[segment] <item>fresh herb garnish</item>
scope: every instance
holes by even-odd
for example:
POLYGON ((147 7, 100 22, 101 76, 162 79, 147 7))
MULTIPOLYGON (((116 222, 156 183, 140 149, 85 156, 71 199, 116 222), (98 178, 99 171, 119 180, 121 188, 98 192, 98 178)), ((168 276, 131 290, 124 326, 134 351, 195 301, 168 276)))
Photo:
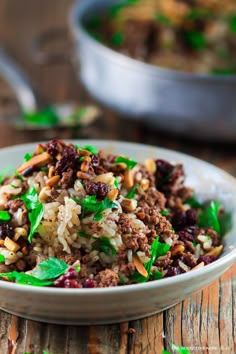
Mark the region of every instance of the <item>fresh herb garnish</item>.
POLYGON ((83 216, 89 213, 95 213, 94 217, 92 218, 97 221, 98 221, 102 219, 102 212, 107 209, 110 208, 118 208, 117 204, 107 198, 101 201, 97 201, 96 197, 97 196, 93 195, 92 196, 88 196, 83 199, 84 200, 79 200, 76 198, 71 198, 74 200, 79 204, 80 204, 82 208, 83 216))
POLYGON ((23 114, 23 118, 26 123, 32 125, 52 126, 54 126, 58 124, 59 122, 59 117, 53 107, 50 106, 40 111, 32 112, 24 112, 23 114))
POLYGON ((218 216, 219 208, 220 208, 220 204, 219 200, 218 202, 211 201, 209 207, 204 208, 199 214, 199 219, 198 223, 200 227, 205 227, 203 228, 212 227, 219 235, 221 231, 220 224, 218 216))
POLYGON ((38 196, 36 189, 32 186, 25 194, 20 197, 21 200, 25 202, 26 207, 29 211, 28 217, 29 217, 31 227, 30 229, 30 233, 28 237, 28 241, 31 242, 34 234, 36 231, 40 223, 43 216, 44 210, 43 204, 39 201, 38 196))
POLYGON ((33 156, 33 154, 31 153, 26 153, 24 156, 24 161, 26 162, 30 160, 33 156))
POLYGON ((20 187, 13 184, 10 184, 11 187, 15 189, 19 188, 20 187))
POLYGON ((0 174, 0 185, 2 185, 2 184, 4 180, 4 179, 11 168, 11 166, 6 166, 0 174))
POLYGON ((118 274, 118 276, 120 284, 125 285, 126 283, 122 275, 120 274, 118 274))
POLYGON ((116 32, 112 34, 111 39, 111 44, 116 47, 120 47, 124 42, 125 38, 125 36, 123 32, 116 32))
POLYGON ((184 31, 184 36, 187 43, 191 48, 195 50, 199 50, 205 47, 207 43, 207 42, 206 38, 202 32, 194 31, 186 31, 185 33, 184 31))
POLYGON ((228 26, 230 31, 235 33, 236 31, 236 14, 234 13, 235 14, 231 14, 228 21, 228 26))
POLYGON ((82 231, 79 231, 78 234, 80 237, 85 238, 89 238, 89 235, 82 231))
POLYGON ((191 207, 195 209, 202 208, 203 208, 203 205, 197 201, 196 197, 193 195, 192 197, 186 200, 183 204, 187 204, 191 206, 191 207))
MULTIPOLYGON (((136 270, 131 277, 131 281, 132 280, 136 282, 147 282, 152 274, 152 267, 157 258, 164 255, 169 251, 170 247, 170 245, 163 243, 159 242, 159 235, 154 241, 151 247, 150 254, 151 257, 149 261, 144 264, 144 266, 148 273, 148 277, 144 277, 140 275, 136 270)), ((162 277, 161 272, 154 272, 154 276, 159 279, 162 277)))
POLYGON ((3 221, 9 221, 11 218, 11 216, 8 211, 0 211, 0 220, 3 221))
POLYGON ((16 170, 15 173, 14 173, 17 179, 18 178, 20 181, 24 182, 24 179, 16 170))
POLYGON ((28 274, 26 274, 22 272, 12 271, 13 272, 5 273, 0 273, 0 278, 2 278, 6 277, 8 280, 13 281, 14 281, 19 284, 26 285, 41 286, 45 286, 52 285, 54 281, 42 280, 28 274))
POLYGON ((169 210, 165 209, 167 210, 160 211, 160 214, 163 216, 167 216, 169 214, 169 210))
POLYGON ((155 21, 158 21, 156 22, 160 23, 164 25, 168 25, 167 26, 171 25, 171 20, 165 15, 161 13, 157 13, 157 15, 156 13, 154 17, 155 21))
POLYGON ((90 154, 97 155, 98 153, 98 151, 96 147, 92 145, 86 145, 83 147, 77 144, 75 144, 76 151, 78 149, 86 150, 90 152, 92 153, 90 154))
POLYGON ((128 167, 126 168, 133 169, 137 164, 137 162, 130 158, 131 159, 126 158, 122 156, 120 156, 116 158, 115 163, 123 163, 128 167))
POLYGON ((47 167, 43 167, 39 169, 41 170, 40 171, 47 173, 48 173, 49 169, 47 167))
POLYGON ((106 254, 112 254, 110 255, 115 256, 116 252, 116 250, 112 244, 111 243, 109 239, 110 238, 104 237, 101 238, 96 240, 99 242, 98 249, 99 250, 105 253, 106 254))
POLYGON ((4 262, 5 260, 5 259, 4 255, 0 254, 0 262, 4 262))
POLYGON ((114 181, 114 185, 118 190, 119 188, 118 178, 116 175, 114 181))
POLYGON ((139 186, 140 185, 135 185, 129 192, 126 197, 128 199, 133 199, 136 193, 136 191, 139 186))
POLYGON ((41 280, 45 280, 52 279, 56 278, 65 273, 69 267, 68 264, 61 260, 57 258, 52 257, 38 264, 38 269, 35 269, 32 274, 37 278, 41 280))

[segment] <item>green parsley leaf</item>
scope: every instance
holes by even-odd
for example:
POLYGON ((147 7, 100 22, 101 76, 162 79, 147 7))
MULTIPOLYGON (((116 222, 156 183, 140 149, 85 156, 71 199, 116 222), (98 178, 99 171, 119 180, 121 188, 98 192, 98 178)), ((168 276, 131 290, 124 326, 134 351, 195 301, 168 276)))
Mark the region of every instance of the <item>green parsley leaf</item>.
POLYGON ((197 201, 196 197, 193 195, 192 197, 186 200, 183 204, 187 204, 191 206, 191 207, 195 209, 202 208, 203 208, 203 205, 197 201))
POLYGON ((118 190, 119 188, 118 177, 116 176, 115 175, 114 185, 118 190))
POLYGON ((126 197, 128 199, 133 199, 136 193, 136 191, 139 186, 140 185, 135 185, 129 192, 126 197))
POLYGON ((208 18, 212 16, 212 12, 207 9, 202 8, 198 7, 200 8, 191 8, 186 17, 187 19, 195 21, 196 20, 200 20, 208 18))
POLYGON ((122 275, 120 274, 118 274, 119 282, 123 285, 127 284, 126 283, 122 275))
POLYGON ((78 234, 79 236, 85 238, 89 238, 89 235, 82 231, 79 231, 78 234))
POLYGON ((223 68, 216 68, 211 71, 212 74, 217 75, 230 75, 235 74, 236 70, 235 68, 230 67, 227 67, 223 68))
POLYGON ((44 212, 44 208, 42 203, 39 203, 29 214, 28 216, 31 224, 30 233, 28 237, 28 241, 31 242, 34 235, 42 219, 44 212))
POLYGON ((98 153, 98 151, 96 147, 92 145, 86 145, 83 147, 77 144, 75 146, 76 150, 79 149, 86 150, 90 152, 92 153, 90 154, 97 155, 98 153))
MULTIPOLYGON (((144 277, 140 275, 136 270, 131 277, 131 281, 132 280, 136 282, 145 282, 149 279, 152 274, 151 270, 154 263, 157 258, 164 255, 169 251, 170 247, 170 245, 163 243, 159 242, 159 235, 154 241, 151 247, 150 254, 151 257, 149 261, 144 264, 144 266, 148 273, 148 277, 144 277)), ((156 278, 155 280, 159 279, 162 277, 160 273, 161 272, 155 272, 154 275, 156 278)))
POLYGON ((207 43, 207 42, 206 38, 203 33, 196 31, 187 31, 189 32, 184 32, 184 36, 188 45, 193 49, 198 50, 202 49, 202 48, 206 47, 207 43))
POLYGON ((4 179, 11 168, 11 166, 6 166, 0 174, 0 185, 2 185, 2 184, 4 180, 4 179))
POLYGON ((23 118, 26 123, 32 125, 50 126, 54 126, 58 124, 59 122, 59 117, 53 107, 50 106, 40 111, 32 112, 24 112, 23 114, 23 118))
POLYGON ((103 237, 99 239, 98 240, 99 243, 98 250, 104 252, 106 254, 112 254, 110 255, 115 256, 116 252, 116 249, 114 247, 111 243, 109 239, 110 238, 105 237, 103 237))
POLYGON ((124 33, 122 32, 116 32, 112 34, 111 39, 111 44, 116 47, 120 47, 124 43, 125 37, 124 33))
POLYGON ((218 216, 219 209, 220 207, 220 203, 219 201, 215 203, 214 201, 211 201, 209 207, 203 209, 202 212, 199 213, 199 220, 198 225, 201 227, 212 227, 219 235, 221 231, 220 224, 218 216))
POLYGON ((20 197, 20 198, 25 204, 27 209, 30 211, 28 215, 31 224, 30 233, 28 237, 28 241, 31 242, 34 234, 36 231, 40 223, 43 216, 44 210, 43 204, 39 201, 38 196, 36 189, 32 186, 25 194, 20 197))
POLYGON ((230 31, 236 33, 236 13, 232 14, 231 14, 228 20, 228 26, 230 31))
POLYGON ((13 185, 15 184, 10 184, 11 187, 15 189, 18 188, 20 187, 13 185))
POLYGON ((28 190, 24 195, 20 196, 20 198, 25 204, 28 210, 29 209, 34 209, 37 205, 39 202, 38 195, 36 190, 34 186, 31 186, 28 190))
POLYGON ((65 273, 69 267, 65 262, 57 258, 51 257, 53 258, 49 258, 42 262, 38 264, 38 268, 33 271, 33 276, 41 280, 45 280, 52 279, 56 278, 65 273))
POLYGON ((41 166, 40 171, 47 173, 48 173, 49 169, 46 167, 42 167, 41 166))
POLYGON ((14 173, 17 178, 21 181, 24 182, 24 179, 16 170, 15 173, 14 173))
POLYGON ((0 262, 4 262, 5 261, 5 257, 1 254, 0 255, 0 262))
POLYGON ((171 21, 168 17, 163 14, 159 13, 156 13, 154 17, 155 21, 164 25, 169 25, 167 26, 171 25, 171 21))
POLYGON ((8 211, 0 211, 0 220, 3 221, 9 221, 11 218, 11 216, 8 211))
POLYGON ((31 153, 26 153, 24 156, 24 161, 26 162, 30 160, 33 156, 33 154, 31 153))
POLYGON ((14 281, 19 284, 25 285, 42 286, 46 286, 51 285, 54 283, 51 281, 47 281, 41 280, 35 277, 28 274, 26 274, 21 272, 13 271, 12 272, 6 273, 0 273, 0 278, 1 278, 5 277, 9 279, 7 280, 14 281))
POLYGON ((116 158, 115 163, 123 163, 128 167, 126 168, 133 169, 137 164, 137 162, 130 158, 131 159, 126 158, 122 156, 120 156, 116 158))
POLYGON ((79 204, 80 204, 82 208, 83 216, 89 213, 95 213, 94 217, 92 218, 97 221, 98 221, 102 219, 102 212, 107 209, 109 208, 113 209, 114 208, 118 208, 117 204, 115 202, 111 201, 107 198, 99 202, 97 200, 95 195, 91 195, 93 196, 88 196, 83 199, 84 200, 79 200, 76 198, 71 198, 74 200, 79 204))
POLYGON ((167 216, 169 214, 169 210, 165 209, 167 210, 160 211, 160 214, 163 216, 167 216))
POLYGON ((162 279, 163 275, 160 271, 156 270, 155 270, 153 274, 153 280, 157 280, 162 279))
POLYGON ((172 354, 167 350, 162 350, 162 353, 160 354, 172 354))
POLYGON ((177 353, 182 354, 190 354, 190 351, 187 347, 177 346, 174 344, 171 345, 173 350, 177 351, 177 353))

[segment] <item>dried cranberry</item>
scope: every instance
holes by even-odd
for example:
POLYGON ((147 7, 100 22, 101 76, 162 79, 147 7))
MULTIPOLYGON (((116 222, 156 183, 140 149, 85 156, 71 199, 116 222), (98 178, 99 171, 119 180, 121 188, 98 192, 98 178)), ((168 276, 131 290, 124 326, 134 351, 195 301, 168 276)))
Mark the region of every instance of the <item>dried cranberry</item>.
POLYGON ((190 209, 186 211, 178 210, 172 215, 171 221, 174 228, 177 231, 183 230, 185 227, 189 226, 196 225, 198 221, 198 218, 196 210, 192 209, 190 209))
POLYGON ((178 275, 182 273, 182 270, 180 268, 169 266, 167 270, 167 272, 165 276, 165 277, 169 277, 178 275))
POLYGON ((56 173, 60 174, 60 175, 64 172, 65 172, 70 168, 75 169, 77 164, 79 160, 79 157, 75 150, 72 147, 66 146, 63 151, 62 154, 62 158, 57 162, 56 167, 56 173))
POLYGON ((83 284, 83 287, 86 288, 94 288, 95 287, 95 283, 94 280, 93 280, 89 278, 88 279, 87 278, 83 284))
POLYGON ((97 167, 99 164, 100 160, 98 156, 99 155, 92 155, 91 158, 91 162, 93 167, 97 167))
POLYGON ((56 139, 52 140, 47 144, 47 151, 52 157, 56 157, 56 155, 57 155, 59 151, 58 146, 58 140, 56 139))
POLYGON ((85 190, 88 195, 96 195, 98 198, 103 199, 105 198, 108 192, 108 185, 104 183, 100 182, 97 182, 97 183, 89 181, 90 182, 87 182, 85 186, 85 190))
POLYGON ((183 211, 179 211, 178 209, 172 216, 171 222, 173 226, 173 228, 177 231, 179 231, 183 229, 187 226, 186 223, 186 213, 183 211))
POLYGON ((0 239, 4 239, 3 240, 7 237, 12 238, 14 237, 14 230, 12 226, 6 223, 2 223, 4 224, 0 224, 0 239))
POLYGON ((207 265, 215 261, 216 259, 216 257, 214 256, 203 256, 205 255, 201 256, 198 258, 198 264, 202 262, 204 262, 205 265, 207 265))
POLYGON ((190 233, 184 230, 183 230, 178 233, 179 237, 179 241, 180 240, 184 242, 187 241, 191 241, 191 243, 194 239, 194 236, 190 233))
POLYGON ((194 209, 190 209, 186 211, 186 219, 187 225, 194 225, 198 223, 198 215, 196 210, 194 209))
POLYGON ((77 288, 79 287, 78 278, 78 274, 75 269, 76 268, 70 267, 65 274, 61 275, 54 283, 54 284, 56 287, 67 288, 77 288))
POLYGON ((156 161, 156 176, 158 185, 160 183, 166 182, 172 172, 174 168, 174 166, 168 162, 164 160, 159 159, 157 160, 156 161))

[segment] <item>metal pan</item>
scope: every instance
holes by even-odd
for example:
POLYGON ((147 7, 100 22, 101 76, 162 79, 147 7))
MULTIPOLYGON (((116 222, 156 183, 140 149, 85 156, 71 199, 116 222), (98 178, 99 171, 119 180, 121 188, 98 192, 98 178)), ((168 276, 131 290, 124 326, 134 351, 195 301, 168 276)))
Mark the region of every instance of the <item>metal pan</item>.
POLYGON ((102 103, 133 119, 141 119, 155 127, 169 131, 203 139, 223 141, 236 141, 236 76, 220 76, 192 74, 161 68, 135 60, 112 50, 91 37, 84 28, 85 21, 92 16, 106 12, 109 7, 120 1, 114 0, 81 0, 74 4, 70 16, 70 25, 73 35, 74 41, 75 61, 78 65, 78 74, 88 91, 102 103))

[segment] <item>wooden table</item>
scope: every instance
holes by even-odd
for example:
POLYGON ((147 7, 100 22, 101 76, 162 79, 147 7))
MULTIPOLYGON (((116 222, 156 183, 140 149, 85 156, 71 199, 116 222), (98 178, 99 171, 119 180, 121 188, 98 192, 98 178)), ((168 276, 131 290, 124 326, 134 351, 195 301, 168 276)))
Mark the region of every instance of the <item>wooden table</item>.
MULTIPOLYGON (((114 325, 92 326, 64 326, 45 324, 19 318, 0 311, 0 354, 31 352, 36 354, 46 350, 54 354, 64 353, 75 354, 108 354, 145 353, 150 354, 161 353, 163 348, 171 351, 171 344, 182 345, 191 348, 191 353, 196 353, 232 354, 236 353, 236 306, 235 302, 236 284, 236 264, 218 280, 213 283, 207 288, 172 308, 157 315, 145 319, 114 325)), ((71 99, 80 102, 91 102, 92 100, 80 86, 74 75, 74 69, 70 61, 70 49, 66 26, 67 13, 73 1, 69 0, 43 0, 39 1, 25 0, 0 0, 0 42, 17 60, 24 67, 41 96, 49 102, 66 102, 71 99), (50 55, 42 58, 32 53, 32 48, 35 48, 35 39, 49 29, 53 29, 55 33, 63 33, 66 39, 56 45, 46 43, 45 47, 50 55), (59 48, 65 48, 63 58, 53 55, 59 48)), ((235 146, 227 144, 199 142, 188 139, 170 135, 146 126, 142 122, 138 123, 122 119, 111 111, 104 109, 103 117, 93 125, 83 130, 69 130, 50 129, 45 131, 19 131, 0 119, 0 143, 1 147, 19 143, 30 142, 47 139, 57 136, 61 138, 99 138, 132 141, 152 144, 179 150, 207 160, 236 176, 236 159, 235 146)), ((6 86, 0 85, 0 118, 2 105, 15 106, 11 95, 6 86)))

